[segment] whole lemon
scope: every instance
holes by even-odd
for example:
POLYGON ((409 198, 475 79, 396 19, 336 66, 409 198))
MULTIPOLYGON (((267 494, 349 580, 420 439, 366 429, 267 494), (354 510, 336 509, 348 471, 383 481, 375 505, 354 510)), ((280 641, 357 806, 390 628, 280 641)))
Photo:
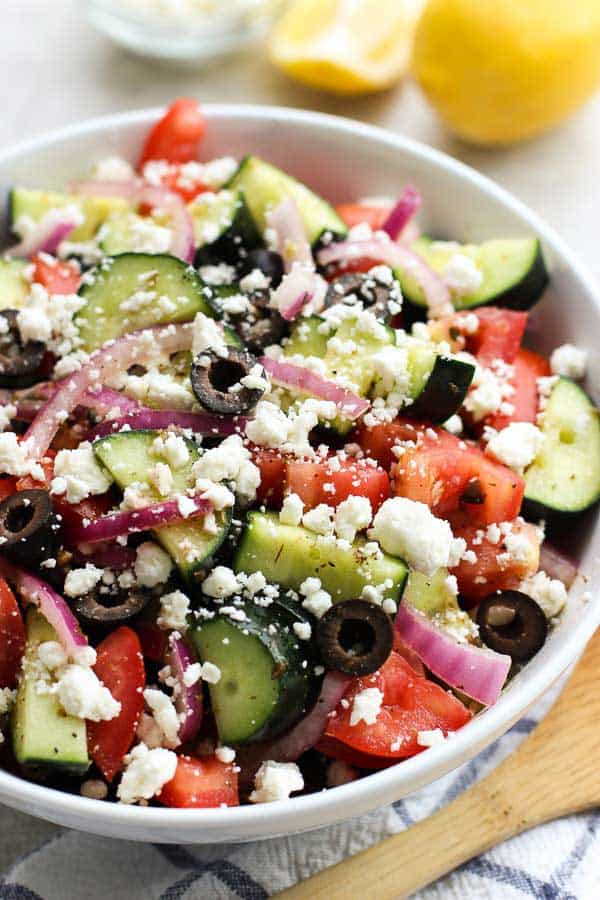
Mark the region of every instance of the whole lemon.
POLYGON ((600 0, 428 0, 417 29, 413 53, 413 72, 427 96, 448 126, 463 138, 481 144, 503 144, 530 137, 555 125, 585 101, 600 83, 600 0))

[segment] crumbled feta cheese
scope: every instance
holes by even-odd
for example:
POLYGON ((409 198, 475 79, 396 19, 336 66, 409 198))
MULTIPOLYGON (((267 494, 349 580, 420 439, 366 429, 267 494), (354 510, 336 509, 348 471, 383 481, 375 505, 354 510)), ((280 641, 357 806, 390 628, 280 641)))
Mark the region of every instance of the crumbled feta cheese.
POLYGON ((188 410, 197 402, 188 379, 179 380, 170 373, 160 372, 155 368, 151 368, 142 375, 127 375, 123 381, 122 386, 125 393, 145 405, 156 405, 176 409, 188 410))
POLYGON ((179 745, 180 741, 178 736, 179 724, 178 714, 170 697, 159 689, 148 688, 143 691, 144 700, 151 711, 154 719, 162 734, 162 738, 161 742, 165 747, 173 748, 179 745))
POLYGON ((56 687, 56 691, 59 702, 67 714, 80 718, 97 722, 111 720, 120 714, 121 704, 113 698, 109 690, 100 681, 91 668, 75 664, 66 666, 62 671, 56 687))
POLYGON ((428 748, 444 742, 446 739, 444 733, 439 727, 435 729, 419 731, 417 735, 417 742, 420 746, 428 748))
POLYGON ((105 493, 112 483, 112 477, 97 461, 90 442, 86 441, 81 443, 77 448, 71 450, 65 449, 58 451, 54 463, 54 477, 51 483, 51 494, 66 494, 66 500, 70 503, 78 503, 89 496, 105 493))
POLYGON ((299 767, 294 763, 282 763, 269 760, 262 763, 255 776, 255 788, 250 795, 249 800, 253 803, 262 803, 288 799, 291 793, 302 790, 304 786, 304 781, 299 767))
POLYGON ((220 355, 227 356, 227 346, 222 328, 217 321, 200 312, 195 317, 193 325, 192 352, 195 357, 209 350, 211 350, 220 355))
MULTIPOLYGON (((251 460, 251 455, 239 435, 230 435, 218 446, 208 450, 195 462, 192 468, 192 474, 196 479, 217 482, 227 481, 235 484, 236 494, 246 501, 253 500, 260 482, 260 471, 251 460)), ((198 482, 195 487, 198 491, 198 482)))
POLYGON ((190 611, 190 600, 181 590, 176 590, 162 596, 160 600, 160 612, 157 622, 158 626, 163 629, 175 629, 181 631, 185 631, 187 627, 187 617, 190 611))
POLYGON ((171 433, 164 437, 160 436, 155 439, 152 445, 152 452, 156 455, 165 459, 171 468, 177 470, 189 462, 189 449, 183 437, 171 433))
POLYGON ((0 432, 4 431, 9 427, 11 420, 17 413, 17 407, 13 404, 6 404, 1 406, 0 407, 0 432))
MULTIPOLYGON (((464 403, 465 408, 477 423, 486 416, 498 412, 510 412, 505 405, 508 398, 514 394, 514 389, 507 377, 511 374, 511 367, 507 367, 507 371, 494 371, 490 368, 477 366, 473 379, 471 388, 464 403)), ((461 358, 464 354, 457 354, 457 358, 461 358)))
POLYGON ((285 495, 279 516, 280 522, 287 525, 296 526, 300 525, 304 508, 304 504, 301 498, 296 493, 285 495))
POLYGON ((104 570, 90 563, 86 563, 85 568, 74 569, 70 570, 65 578, 64 589, 64 593, 69 597, 75 598, 86 594, 93 590, 102 578, 104 570))
POLYGON ((303 607, 317 618, 321 618, 332 605, 331 595, 321 587, 321 582, 319 578, 309 577, 300 585, 299 593, 305 598, 302 603, 303 607))
POLYGON ((221 565, 215 567, 202 583, 202 590, 204 594, 215 598, 222 599, 236 594, 241 589, 236 575, 230 568, 221 565))
POLYGON ((233 763, 236 757, 236 752, 233 748, 226 746, 218 746, 215 750, 215 755, 218 760, 224 764, 229 764, 233 763))
POLYGON ((201 665, 201 679, 209 684, 217 684, 221 678, 221 672, 220 668, 211 662, 207 661, 201 665))
POLYGON ((335 531, 338 537, 347 540, 351 543, 355 540, 357 532, 367 528, 370 524, 372 519, 372 507, 369 499, 365 497, 351 495, 339 504, 335 511, 334 524, 335 522, 335 531))
POLYGON ((326 504, 322 503, 303 514, 302 521, 303 526, 314 533, 322 535, 328 535, 333 533, 333 521, 334 509, 326 504))
POLYGON ((191 687, 199 681, 201 680, 202 674, 202 668, 200 663, 196 662, 189 665, 187 667, 184 671, 182 680, 185 687, 191 687))
POLYGON ((118 182, 119 181, 129 181, 135 178, 135 171, 127 160, 116 156, 112 156, 101 159, 97 162, 93 169, 93 180, 118 182))
POLYGON ((6 687, 0 689, 0 715, 4 715, 9 712, 10 709, 14 703, 16 698, 16 690, 6 687))
POLYGON ((242 291, 249 293, 255 291, 265 290, 269 287, 271 279, 266 276, 260 269, 255 268, 240 280, 239 284, 242 291))
POLYGON ((383 700, 383 693, 377 688, 366 688, 355 695, 353 702, 350 718, 350 726, 356 726, 359 722, 364 721, 366 725, 371 725, 375 723, 380 712, 383 700))
POLYGON ((161 496, 168 496, 171 492, 173 488, 173 475, 168 464, 159 462, 149 470, 148 477, 150 482, 161 496))
POLYGON ((138 583, 144 587, 154 587, 159 584, 165 583, 168 579, 173 565, 171 558, 163 549, 153 542, 148 541, 141 544, 137 549, 134 568, 138 583))
POLYGON ((178 760, 177 756, 173 751, 162 748, 149 749, 144 743, 140 743, 124 758, 125 768, 117 792, 118 799, 123 803, 128 804, 135 803, 141 800, 149 800, 161 791, 162 787, 174 777, 178 760))
POLYGON ((553 375, 567 377, 576 380, 580 380, 584 378, 586 371, 588 355, 586 351, 579 348, 571 344, 567 343, 555 349, 552 353, 550 359, 550 365, 553 375))
POLYGON ((530 576, 521 583, 518 589, 536 601, 549 620, 553 618, 567 605, 568 597, 566 586, 559 580, 550 578, 544 571, 540 571, 534 575, 530 576))
MULTIPOLYGON (((19 476, 19 477, 30 473, 35 465, 29 457, 26 442, 19 442, 17 435, 13 431, 8 431, 4 433, 0 433, 0 474, 7 474, 19 476)), ((43 470, 41 473, 41 480, 43 480, 43 470)))
POLYGON ((199 267, 199 273, 203 281, 207 284, 215 286, 228 285, 232 284, 236 279, 236 271, 234 267, 223 263, 216 265, 207 265, 199 267))
POLYGON ((249 439, 258 445, 276 449, 282 446, 287 439, 289 428, 289 422, 287 417, 275 404, 268 401, 260 401, 256 407, 253 419, 248 422, 246 428, 246 433, 249 439))
POLYGON ((467 296, 475 293, 481 286, 483 282, 483 275, 472 258, 462 253, 455 253, 449 260, 445 267, 443 275, 445 282, 452 292, 460 296, 467 296))
POLYGON ((444 422, 442 427, 446 430, 451 434, 456 435, 461 435, 463 431, 463 424, 462 420, 458 414, 454 414, 454 415, 444 422))
POLYGON ((451 567, 456 564, 465 548, 464 540, 454 538, 449 523, 434 516, 425 504, 402 497, 396 497, 385 501, 374 518, 370 536, 377 541, 386 552, 403 558, 418 571, 430 576, 440 567, 451 567))
POLYGON ((295 622, 293 625, 293 630, 297 637, 301 640, 306 641, 310 639, 312 634, 312 630, 311 625, 307 622, 295 622))
POLYGON ((56 641, 46 641, 39 644, 37 653, 39 661, 51 672, 66 665, 68 661, 68 656, 60 643, 56 641))
POLYGON ((540 451, 544 441, 544 435, 537 426, 524 422, 515 422, 510 424, 500 431, 495 433, 488 443, 485 451, 518 473, 522 473, 535 459, 540 451))

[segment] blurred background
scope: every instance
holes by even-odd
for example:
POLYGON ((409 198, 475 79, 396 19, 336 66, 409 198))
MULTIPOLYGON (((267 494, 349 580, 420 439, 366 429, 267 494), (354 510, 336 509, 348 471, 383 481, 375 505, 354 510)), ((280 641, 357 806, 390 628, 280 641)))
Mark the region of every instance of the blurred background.
POLYGON ((596 218, 594 190, 600 146, 600 98, 593 96, 600 77, 600 3, 596 0, 494 0, 429 0, 423 13, 421 0, 225 0, 11 0, 4 0, 0 47, 0 69, 4 83, 1 141, 3 146, 52 128, 110 112, 166 103, 179 94, 192 95, 203 101, 247 101, 316 109, 381 125, 449 152, 501 182, 550 220, 600 274, 594 229, 581 227, 596 218), (137 54, 112 41, 108 33, 153 56, 137 54), (190 56, 186 63, 161 61, 159 54, 190 56), (273 32, 271 19, 280 18, 273 32), (519 140, 540 130, 541 135, 519 140))

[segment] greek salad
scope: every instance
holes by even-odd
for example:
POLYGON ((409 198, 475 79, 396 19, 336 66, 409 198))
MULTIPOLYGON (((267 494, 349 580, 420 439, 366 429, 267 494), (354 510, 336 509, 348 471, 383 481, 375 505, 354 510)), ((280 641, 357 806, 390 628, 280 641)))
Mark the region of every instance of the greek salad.
POLYGON ((541 649, 577 574, 573 561, 545 538, 545 529, 587 510, 600 496, 600 423, 584 387, 586 352, 564 343, 547 358, 528 345, 528 314, 549 281, 538 239, 504 237, 466 245, 421 232, 415 220, 422 196, 410 185, 394 197, 333 205, 290 174, 254 155, 198 162, 206 122, 195 101, 180 98, 151 130, 136 165, 115 157, 98 160, 59 192, 15 185, 10 196, 11 241, 0 260, 0 762, 9 772, 100 801, 205 808, 273 801, 341 785, 442 743, 498 698, 508 678, 541 649))

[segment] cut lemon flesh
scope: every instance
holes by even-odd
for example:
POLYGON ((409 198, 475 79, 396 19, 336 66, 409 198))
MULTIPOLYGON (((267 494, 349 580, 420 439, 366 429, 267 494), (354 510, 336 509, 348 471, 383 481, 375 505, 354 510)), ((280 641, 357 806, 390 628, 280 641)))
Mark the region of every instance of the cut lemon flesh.
POLYGON ((408 68, 414 31, 424 0, 295 0, 276 27, 270 40, 269 53, 272 62, 291 76, 304 83, 340 94, 359 94, 387 88, 402 77, 408 68))

